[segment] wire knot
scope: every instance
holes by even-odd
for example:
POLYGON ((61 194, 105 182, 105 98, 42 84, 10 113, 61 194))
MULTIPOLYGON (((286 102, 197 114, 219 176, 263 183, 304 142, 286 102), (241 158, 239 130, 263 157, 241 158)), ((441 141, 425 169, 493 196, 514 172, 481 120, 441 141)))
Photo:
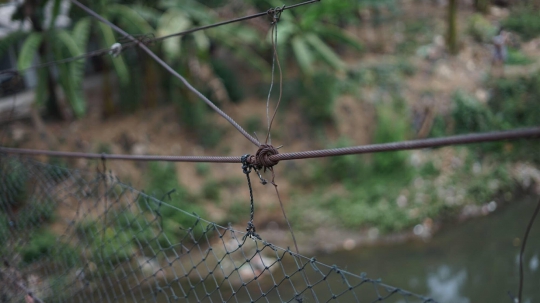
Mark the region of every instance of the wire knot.
POLYGON ((256 229, 254 224, 252 220, 250 220, 249 222, 248 220, 246 231, 248 232, 244 235, 243 240, 244 242, 247 237, 248 237, 254 240, 256 239, 261 240, 263 239, 256 233, 256 229))
POLYGON ((266 169, 270 169, 274 166, 280 162, 277 160, 273 160, 269 157, 279 154, 278 150, 270 144, 261 144, 258 150, 254 156, 251 156, 250 162, 259 169, 262 168, 266 169))
POLYGON ((285 5, 282 5, 284 6, 269 9, 266 13, 270 16, 271 22, 272 25, 276 24, 279 20, 282 12, 284 11, 285 7, 285 5))

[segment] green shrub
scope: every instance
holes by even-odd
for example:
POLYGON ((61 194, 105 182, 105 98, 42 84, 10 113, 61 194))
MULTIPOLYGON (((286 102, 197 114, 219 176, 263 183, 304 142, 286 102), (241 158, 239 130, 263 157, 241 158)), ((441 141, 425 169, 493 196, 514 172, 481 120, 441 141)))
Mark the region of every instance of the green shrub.
POLYGON ((213 148, 218 145, 226 131, 226 128, 216 127, 211 117, 212 115, 208 106, 200 100, 187 96, 183 98, 175 98, 180 117, 180 124, 186 127, 192 135, 192 140, 207 148, 213 148))
POLYGON ((100 154, 102 153, 107 154, 111 154, 112 152, 112 148, 111 144, 103 142, 100 142, 97 147, 95 152, 100 154))
POLYGON ((60 158, 56 158, 52 157, 54 158, 49 158, 48 164, 51 164, 46 166, 46 174, 53 177, 56 182, 58 182, 62 180, 66 177, 67 177, 69 173, 67 169, 66 161, 60 158))
POLYGON ((212 124, 208 123, 210 124, 207 124, 203 127, 204 131, 202 131, 198 139, 198 141, 203 147, 208 148, 215 148, 222 140, 222 139, 226 132, 226 128, 217 127, 212 124))
POLYGON ((175 165, 171 163, 151 162, 148 167, 147 177, 146 177, 148 184, 147 188, 147 192, 154 196, 160 198, 166 198, 162 196, 174 189, 177 195, 183 195, 187 194, 186 190, 180 185, 177 175, 175 165))
POLYGON ((493 115, 488 107, 480 102, 472 96, 462 91, 456 91, 453 96, 454 104, 452 115, 455 125, 454 131, 459 134, 464 133, 480 132, 493 130, 495 125, 494 122, 493 115))
POLYGON ((179 203, 174 203, 172 204, 191 214, 196 215, 195 216, 189 215, 178 210, 167 206, 162 206, 159 211, 162 218, 162 228, 163 234, 157 239, 162 247, 168 247, 169 245, 178 243, 184 239, 189 239, 193 238, 198 239, 203 233, 206 224, 198 219, 196 216, 200 217, 205 217, 206 213, 203 208, 195 204, 179 203), (163 236, 164 233, 166 237, 163 236))
MULTIPOLYGON (((203 217, 207 216, 204 208, 200 207, 194 197, 184 188, 180 184, 173 164, 152 163, 149 167, 148 177, 149 191, 161 199, 163 195, 169 192, 173 189, 177 190, 166 197, 163 197, 166 203, 179 208, 191 214, 195 213, 198 216, 203 217)), ((143 199, 138 203, 142 203, 141 208, 158 212, 160 217, 160 223, 166 236, 170 239, 176 239, 185 234, 186 230, 193 226, 198 221, 196 217, 188 215, 174 208, 164 205, 159 206, 152 201, 147 201, 143 199)), ((202 232, 202 228, 195 228, 193 231, 194 235, 200 235, 202 232)), ((165 237, 161 236, 158 240, 162 245, 166 245, 165 237)))
MULTIPOLYGON (((377 113, 377 127, 374 136, 374 143, 384 143, 407 140, 410 132, 410 126, 407 115, 401 105, 397 104, 393 105, 382 104, 376 107, 377 113)), ((391 173, 403 169, 406 163, 408 152, 400 151, 402 152, 395 152, 375 153, 373 156, 373 169, 379 173, 391 173)))
POLYGON ((31 202, 18 212, 18 215, 16 220, 17 228, 21 230, 27 230, 38 227, 44 223, 48 223, 54 220, 55 205, 53 201, 49 200, 38 201, 36 200, 31 200, 31 202))
POLYGON ((233 69, 230 68, 225 64, 223 60, 212 59, 211 62, 213 69, 216 74, 221 80, 226 89, 228 94, 231 101, 236 103, 242 100, 245 94, 243 88, 244 86, 239 82, 233 69))
POLYGON ((303 95, 300 99, 300 105, 303 113, 309 122, 314 126, 319 127, 333 120, 333 112, 334 100, 336 96, 337 90, 336 91, 337 80, 334 75, 323 73, 319 73, 304 81, 303 86, 303 95))
POLYGON ((20 162, 12 159, 8 159, 2 162, 0 168, 0 175, 5 183, 4 186, 5 190, 0 191, 0 212, 5 212, 9 208, 16 206, 22 206, 26 200, 27 196, 27 191, 26 187, 29 176, 28 172, 20 162))
POLYGON ((491 24, 492 23, 481 14, 473 14, 468 21, 468 25, 467 30, 470 35, 478 42, 484 43, 488 43, 492 41, 493 37, 497 34, 497 28, 491 24))
POLYGON ((155 236, 152 231, 154 224, 152 224, 145 219, 144 214, 135 215, 130 212, 126 211, 118 214, 115 218, 115 224, 119 231, 124 232, 129 234, 132 238, 134 242, 133 244, 137 246, 137 241, 142 243, 146 243, 152 240, 155 236))
MULTIPOLYGON (((320 161, 317 161, 314 167, 314 171, 311 173, 313 181, 319 183, 338 182, 342 182, 346 181, 353 182, 357 181, 366 169, 365 158, 359 155, 346 155, 344 156, 329 157, 320 161)), ((338 148, 351 146, 350 141, 346 138, 342 138, 335 143, 329 146, 328 148, 338 148)))
POLYGON ((98 227, 96 221, 88 220, 83 220, 85 221, 78 222, 76 225, 75 229, 77 233, 80 238, 84 238, 88 241, 90 241, 96 236, 98 231, 98 227))
POLYGON ((508 55, 507 59, 505 63, 509 65, 526 65, 530 64, 534 62, 535 61, 525 55, 519 50, 511 48, 508 48, 508 55))
POLYGON ((53 253, 57 244, 56 236, 48 231, 43 231, 33 235, 30 240, 28 244, 22 248, 21 254, 23 262, 27 263, 31 263, 45 257, 50 257, 53 253))
MULTIPOLYGON (((0 243, 7 243, 7 241, 10 237, 10 226, 9 221, 10 221, 7 215, 1 212, 0 213, 0 243)), ((0 248, 0 253, 2 250, 2 248, 0 248)))
MULTIPOLYGON (((254 116, 249 116, 244 122, 246 130, 248 133, 252 134, 257 131, 258 135, 262 135, 263 126, 260 117, 256 115, 252 115, 254 116)), ((262 140, 261 138, 258 139, 262 140)))
POLYGON ((502 79, 498 79, 492 84, 493 90, 488 104, 495 118, 497 125, 504 129, 509 129, 519 127, 527 127, 540 125, 540 106, 537 105, 540 98, 540 75, 537 74, 531 77, 525 77, 502 79))
POLYGON ((195 168, 196 170, 196 174, 202 177, 203 177, 207 176, 210 172, 210 168, 211 168, 209 163, 196 163, 195 168))
POLYGON ((105 231, 100 230, 98 234, 96 235, 92 244, 92 256, 96 261, 95 263, 103 266, 107 266, 110 264, 114 265, 125 261, 131 258, 135 250, 131 235, 127 232, 119 232, 112 228, 106 228, 105 231))
POLYGON ((224 223, 226 224, 230 223, 234 224, 235 223, 242 222, 249 214, 249 210, 247 210, 248 204, 245 202, 238 201, 234 201, 230 206, 227 212, 227 215, 224 223))
POLYGON ((218 201, 220 197, 220 184, 214 180, 208 180, 203 186, 201 190, 201 194, 203 198, 214 201, 216 203, 220 202, 218 201))
POLYGON ((503 21, 503 27, 509 30, 514 31, 520 34, 525 40, 530 40, 540 35, 540 11, 531 7, 522 6, 513 10, 510 15, 507 19, 503 21))

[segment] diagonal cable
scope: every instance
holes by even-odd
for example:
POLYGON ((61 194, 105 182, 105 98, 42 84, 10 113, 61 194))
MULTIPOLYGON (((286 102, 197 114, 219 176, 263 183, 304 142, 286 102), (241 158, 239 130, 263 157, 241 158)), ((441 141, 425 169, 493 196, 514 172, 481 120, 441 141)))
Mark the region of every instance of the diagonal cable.
POLYGON ((135 43, 158 63, 174 76, 181 80, 185 86, 211 107, 215 111, 224 118, 249 140, 257 146, 259 146, 259 142, 242 128, 238 123, 219 108, 211 101, 194 87, 182 76, 148 48, 147 46, 120 28, 104 18, 92 10, 76 0, 71 0, 71 2, 79 7, 90 15, 107 25, 112 29, 135 43))

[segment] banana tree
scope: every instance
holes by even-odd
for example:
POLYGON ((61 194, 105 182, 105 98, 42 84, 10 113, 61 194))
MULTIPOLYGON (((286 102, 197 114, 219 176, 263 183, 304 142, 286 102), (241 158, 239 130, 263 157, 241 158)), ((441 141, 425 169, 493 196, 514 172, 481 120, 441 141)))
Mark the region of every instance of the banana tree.
MULTIPOLYGON (((204 31, 199 31, 187 36, 168 39, 163 42, 163 49, 167 57, 172 60, 178 59, 185 56, 187 51, 195 51, 195 55, 204 60, 209 59, 209 54, 211 42, 213 42, 220 47, 225 48, 235 56, 248 63, 255 68, 261 71, 266 71, 268 68, 266 61, 251 48, 259 43, 262 37, 253 29, 241 24, 229 24, 231 25, 222 26, 204 31)), ((208 25, 220 21, 217 15, 209 8, 199 2, 192 0, 183 0, 179 1, 169 0, 161 0, 159 6, 164 12, 160 18, 158 24, 158 36, 171 34, 191 28, 199 26, 208 25)))
MULTIPOLYGON (((32 32, 26 33, 21 31, 15 32, 4 38, 0 44, 0 52, 5 51, 7 46, 17 43, 22 43, 18 56, 17 67, 21 70, 29 68, 33 63, 36 57, 42 62, 82 55, 86 47, 90 26, 89 18, 82 19, 75 23, 72 30, 55 28, 56 22, 61 10, 61 0, 49 0, 37 4, 32 1, 26 1, 19 6, 11 18, 15 20, 30 20, 32 25, 32 32), (49 15, 45 13, 48 4, 51 10, 49 15)), ((85 112, 85 102, 82 95, 81 86, 84 70, 84 60, 58 65, 58 80, 71 109, 76 116, 82 116, 85 112)), ((56 94, 56 80, 52 68, 42 68, 37 70, 38 82, 36 89, 36 101, 38 105, 44 104, 53 116, 67 118, 66 109, 63 102, 56 94)))
MULTIPOLYGON (((131 1, 127 4, 122 4, 114 0, 101 0, 97 1, 82 1, 88 6, 106 19, 118 25, 132 35, 144 35, 153 33, 154 29, 143 15, 152 9, 144 6, 142 2, 138 1, 131 1)), ((125 55, 113 57, 111 56, 104 57, 103 74, 103 106, 102 111, 104 116, 108 116, 116 112, 117 106, 113 100, 113 88, 111 79, 108 71, 112 68, 117 76, 119 84, 123 87, 125 91, 131 92, 135 88, 145 87, 139 84, 137 77, 141 73, 133 70, 129 64, 125 55), (134 87, 126 87, 131 84, 134 87)), ((110 27, 98 21, 93 21, 92 31, 101 43, 101 48, 106 48, 110 47, 116 43, 123 42, 118 38, 125 39, 122 37, 117 37, 110 27)), ((73 9, 72 16, 79 17, 86 14, 80 10, 73 9)), ((131 100, 129 106, 133 108, 133 100, 131 100)), ((141 94, 135 94, 140 98, 141 94)))
POLYGON ((316 6, 318 5, 313 5, 300 13, 290 10, 283 13, 278 24, 278 33, 277 44, 281 54, 287 56, 291 51, 301 70, 307 75, 312 75, 318 66, 318 61, 338 71, 342 71, 346 70, 346 65, 330 45, 331 42, 339 46, 345 46, 350 47, 359 51, 363 49, 361 43, 354 38, 349 36, 338 26, 329 22, 324 21, 325 12, 316 6))

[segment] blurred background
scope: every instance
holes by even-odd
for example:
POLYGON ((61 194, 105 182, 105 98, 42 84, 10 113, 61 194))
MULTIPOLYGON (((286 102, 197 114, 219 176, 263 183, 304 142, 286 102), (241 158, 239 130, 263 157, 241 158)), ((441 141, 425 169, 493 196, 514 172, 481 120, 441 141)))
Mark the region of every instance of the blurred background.
MULTIPOLYGON (((270 108, 283 96, 272 130, 272 144, 285 152, 399 141, 540 125, 540 0, 324 0, 283 12, 277 24, 277 50, 283 77, 275 70, 270 108)), ((441 302, 511 302, 507 291, 517 292, 518 276, 517 258, 525 228, 540 193, 540 142, 532 140, 481 144, 458 147, 283 162, 275 167, 277 183, 302 253, 356 272, 367 272, 393 285, 432 296, 441 302)), ((127 41, 64 0, 0 1, 0 70, 16 69, 20 72, 0 74, 0 115, 2 146, 100 153, 237 156, 256 152, 252 144, 137 47, 125 49, 119 56, 105 55, 34 69, 32 65, 77 56, 127 41)), ((264 17, 152 43, 148 46, 253 135, 263 141, 267 132, 266 103, 272 81, 272 52, 271 19, 264 17)), ((249 195, 240 164, 113 162, 107 161, 107 168, 123 181, 160 198, 174 188, 169 202, 214 222, 243 230, 249 218, 249 195)), ((195 0, 125 1, 80 1, 142 41, 292 3, 300 1, 195 0)), ((293 245, 273 188, 255 183, 256 223, 259 234, 266 240, 282 247, 293 245)), ((525 257, 525 302, 539 301, 540 261, 540 226, 537 221, 525 257)), ((70 168, 95 170, 97 161, 41 158, 45 162, 70 168)), ((174 238, 182 219, 164 215, 163 229, 174 238)), ((46 208, 48 222, 55 222, 58 210, 46 208)), ((54 245, 54 236, 42 241, 38 245, 54 245)), ((55 234, 44 228, 44 235, 55 234)))

